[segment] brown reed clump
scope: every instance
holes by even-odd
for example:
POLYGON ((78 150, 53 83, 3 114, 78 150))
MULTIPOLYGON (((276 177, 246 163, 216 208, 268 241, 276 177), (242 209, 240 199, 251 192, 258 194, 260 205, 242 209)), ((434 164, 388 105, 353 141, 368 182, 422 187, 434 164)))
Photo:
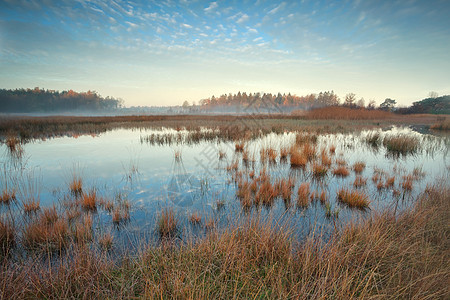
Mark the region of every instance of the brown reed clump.
POLYGON ((239 142, 236 142, 235 145, 235 151, 238 152, 242 152, 244 150, 245 146, 245 142, 243 141, 239 142))
POLYGON ((74 176, 72 180, 69 185, 70 192, 76 197, 78 197, 82 195, 82 180, 80 177, 74 176))
POLYGON ((323 165, 329 168, 331 166, 332 162, 332 160, 328 155, 326 151, 326 149, 322 149, 321 154, 321 159, 322 165, 323 165))
POLYGON ((157 231, 161 239, 162 238, 172 238, 177 236, 179 230, 178 226, 178 219, 176 218, 174 210, 171 208, 164 208, 161 213, 158 219, 157 224, 157 231))
POLYGON ((12 201, 16 200, 16 195, 15 190, 12 190, 4 189, 2 193, 0 195, 0 204, 9 205, 12 201))
POLYGON ((309 143, 304 143, 302 149, 303 154, 307 159, 308 161, 312 161, 316 156, 316 150, 313 145, 309 143))
POLYGON ((291 148, 290 159, 290 163, 291 167, 295 168, 297 167, 304 168, 306 165, 308 161, 306 156, 296 148, 292 147, 294 148, 291 148))
POLYGON ((298 193, 297 202, 297 206, 301 208, 307 208, 309 204, 310 187, 309 183, 303 183, 299 186, 298 193))
POLYGON ((201 219, 202 221, 201 215, 196 212, 192 213, 189 217, 189 222, 194 225, 198 225, 201 224, 201 219))
POLYGON ((360 161, 353 163, 353 171, 357 174, 361 174, 365 168, 366 166, 366 164, 364 162, 360 161))
POLYGON ((88 193, 83 193, 81 201, 81 205, 84 210, 95 211, 97 208, 97 198, 96 191, 94 190, 92 190, 88 193))
POLYGON ((417 137, 409 135, 401 134, 396 135, 392 135, 386 136, 383 140, 383 144, 390 153, 404 155, 414 153, 418 150, 420 145, 420 141, 417 137))
POLYGON ((369 203, 370 203, 368 196, 364 193, 360 191, 354 190, 349 190, 345 188, 341 188, 338 192, 337 194, 338 198, 339 201, 345 204, 351 208, 365 209, 369 207, 369 203))
POLYGON ((326 176, 328 171, 328 167, 326 165, 322 164, 321 164, 314 162, 312 166, 313 176, 317 179, 322 178, 326 176))
POLYGON ((394 187, 395 181, 395 176, 391 176, 393 177, 388 177, 386 180, 385 184, 385 188, 390 188, 394 187))
POLYGON ((69 234, 68 233, 68 225, 64 219, 48 217, 54 213, 48 209, 49 215, 42 214, 40 218, 34 219, 24 227, 22 234, 22 243, 26 250, 34 251, 32 250, 44 251, 60 251, 67 247, 69 234))
POLYGON ((330 154, 333 155, 334 155, 336 150, 336 146, 335 145, 331 145, 329 149, 330 154))
POLYGON ((39 209, 40 211, 40 201, 35 199, 31 199, 27 201, 23 201, 23 209, 25 214, 27 214, 36 213, 39 209))
POLYGON ((356 175, 353 185, 355 188, 359 188, 365 186, 367 182, 367 179, 362 177, 363 176, 358 175, 357 177, 356 175))
POLYGON ((320 194, 319 199, 322 204, 325 204, 327 201, 327 194, 323 189, 320 194))
POLYGON ((76 223, 72 233, 74 237, 76 242, 80 244, 84 244, 91 241, 93 238, 93 230, 92 226, 93 224, 92 215, 88 214, 84 216, 82 220, 80 220, 76 223))
POLYGON ((287 147, 283 147, 281 148, 280 149, 280 161, 286 161, 289 154, 289 149, 287 147))
POLYGON ((406 175, 408 176, 403 176, 403 180, 401 185, 404 191, 411 192, 413 188, 414 176, 410 175, 406 175))
POLYGON ((270 163, 276 163, 277 155, 277 151, 275 149, 269 148, 267 150, 267 156, 270 163))
POLYGON ((344 166, 341 166, 337 167, 337 168, 333 170, 333 174, 336 176, 341 177, 347 177, 350 173, 348 169, 344 166))
POLYGON ((6 255, 10 253, 10 249, 15 245, 15 233, 14 229, 10 223, 2 220, 0 218, 0 258, 5 255, 6 255))
POLYGON ((267 206, 271 206, 273 203, 276 197, 276 191, 269 180, 265 180, 261 185, 257 193, 256 192, 255 201, 257 203, 261 203, 267 206))

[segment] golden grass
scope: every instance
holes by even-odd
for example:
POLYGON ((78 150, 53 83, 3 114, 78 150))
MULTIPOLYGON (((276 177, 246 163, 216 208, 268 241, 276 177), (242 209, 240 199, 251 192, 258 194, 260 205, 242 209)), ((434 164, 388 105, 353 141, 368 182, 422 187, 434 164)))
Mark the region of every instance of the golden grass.
POLYGON ((161 213, 157 221, 157 231, 161 239, 162 238, 172 238, 177 236, 179 230, 178 225, 178 220, 175 215, 174 210, 171 208, 164 208, 161 213))
POLYGON ((344 166, 340 166, 338 167, 333 170, 333 174, 336 176, 341 177, 345 177, 349 176, 350 173, 348 169, 344 166))
POLYGON ((363 192, 355 190, 350 190, 346 188, 340 188, 337 194, 338 198, 339 201, 345 204, 349 207, 353 208, 364 209, 368 208, 370 203, 368 195, 363 192))
POLYGON ((307 208, 309 204, 310 187, 309 183, 303 183, 299 186, 298 193, 297 202, 297 206, 301 208, 307 208))
POLYGON ((360 161, 354 163, 352 169, 353 167, 353 171, 357 174, 361 174, 365 168, 366 166, 366 164, 364 162, 360 161))

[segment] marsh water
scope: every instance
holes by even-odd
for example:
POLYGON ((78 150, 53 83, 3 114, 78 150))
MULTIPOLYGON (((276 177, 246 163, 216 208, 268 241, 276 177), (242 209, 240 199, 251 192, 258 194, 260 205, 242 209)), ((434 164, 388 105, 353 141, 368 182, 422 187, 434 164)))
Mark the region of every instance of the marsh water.
MULTIPOLYGON (((41 207, 61 203, 69 192, 69 185, 75 175, 82 178, 84 190, 95 189, 102 198, 112 198, 119 196, 129 201, 131 205, 129 221, 118 226, 112 222, 111 212, 100 209, 95 213, 94 222, 96 228, 107 228, 124 243, 138 236, 156 240, 155 223, 163 208, 172 206, 181 224, 181 237, 203 235, 207 227, 190 224, 188 216, 197 212, 205 222, 211 222, 219 229, 257 212, 270 217, 275 222, 286 220, 295 227, 294 234, 302 237, 316 230, 326 234, 341 224, 365 218, 374 212, 389 209, 401 210, 411 205, 416 196, 424 190, 426 186, 440 180, 448 181, 450 162, 448 155, 449 138, 414 132, 408 128, 391 128, 377 131, 382 137, 397 134, 413 136, 420 142, 418 148, 411 153, 401 154, 390 153, 382 144, 374 147, 365 141, 372 131, 364 131, 353 134, 338 134, 318 135, 316 149, 326 149, 332 145, 336 147, 332 161, 344 161, 349 168, 357 161, 364 162, 366 166, 361 175, 368 183, 360 189, 370 197, 369 209, 361 210, 348 208, 337 200, 337 189, 344 187, 352 187, 356 175, 353 171, 346 177, 334 176, 330 170, 325 177, 315 180, 310 170, 292 168, 288 160, 283 162, 278 155, 275 164, 260 160, 261 148, 274 148, 278 153, 281 148, 288 148, 296 143, 296 133, 271 134, 246 142, 246 149, 252 158, 247 165, 242 160, 242 152, 235 152, 235 143, 216 139, 199 141, 192 143, 176 139, 169 144, 149 142, 148 136, 179 136, 188 135, 187 131, 170 129, 156 130, 139 130, 119 129, 96 135, 69 136, 29 142, 23 145, 23 153, 19 156, 11 154, 5 144, 1 145, 2 189, 13 186, 18 192, 17 199, 33 196, 40 200, 41 207), (227 167, 234 162, 238 162, 238 169, 245 174, 253 170, 257 175, 264 169, 272 179, 293 177, 295 185, 292 196, 294 205, 287 208, 281 199, 276 199, 270 207, 265 206, 244 210, 236 194, 238 186, 227 167), (326 191, 328 209, 318 201, 312 201, 307 208, 298 208, 295 203, 297 189, 302 182, 310 182, 311 191, 326 191), (375 173, 395 177, 395 184, 388 188, 378 188, 372 180, 375 173), (413 173, 417 176, 412 191, 402 191, 402 178, 413 173), (219 158, 219 152, 226 154, 219 158), (325 212, 332 211, 332 217, 325 212)), ((3 214, 6 209, 0 208, 3 214)))

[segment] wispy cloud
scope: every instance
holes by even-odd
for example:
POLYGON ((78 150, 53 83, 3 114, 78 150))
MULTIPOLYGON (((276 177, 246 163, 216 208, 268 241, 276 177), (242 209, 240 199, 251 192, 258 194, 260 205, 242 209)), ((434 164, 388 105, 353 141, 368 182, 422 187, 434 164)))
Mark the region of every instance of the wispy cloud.
POLYGON ((203 10, 207 13, 210 13, 217 9, 218 7, 218 6, 217 2, 211 2, 209 6, 203 10))
POLYGON ((244 13, 245 14, 242 14, 236 22, 240 24, 245 22, 249 20, 249 16, 248 15, 244 13))

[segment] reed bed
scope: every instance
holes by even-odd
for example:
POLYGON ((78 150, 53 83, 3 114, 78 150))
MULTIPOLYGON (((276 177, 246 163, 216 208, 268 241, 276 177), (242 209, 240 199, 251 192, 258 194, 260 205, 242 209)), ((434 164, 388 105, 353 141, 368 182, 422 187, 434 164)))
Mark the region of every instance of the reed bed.
POLYGON ((393 114, 389 112, 378 110, 370 110, 362 108, 353 108, 341 107, 335 106, 337 107, 327 107, 315 109, 308 112, 306 116, 309 119, 313 119, 318 120, 322 119, 331 120, 329 119, 336 120, 380 120, 392 118, 393 114))

